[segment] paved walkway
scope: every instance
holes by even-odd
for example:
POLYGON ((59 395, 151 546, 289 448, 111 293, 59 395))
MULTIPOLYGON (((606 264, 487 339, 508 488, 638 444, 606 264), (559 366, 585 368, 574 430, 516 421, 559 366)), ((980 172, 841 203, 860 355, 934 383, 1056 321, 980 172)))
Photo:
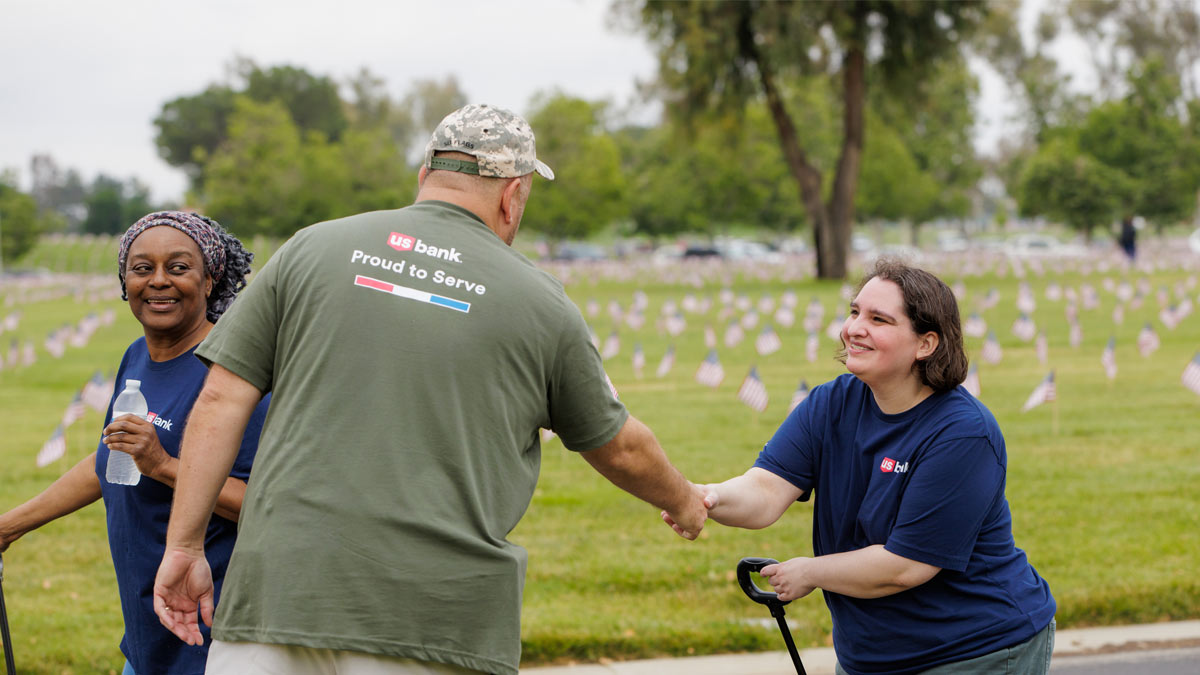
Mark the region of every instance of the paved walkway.
MULTIPOLYGON (((532 675, 685 675, 792 675, 796 672, 787 651, 772 652, 588 664, 525 668, 520 671, 532 675)), ((1057 630, 1054 653, 1055 658, 1107 652, 1179 646, 1200 646, 1200 620, 1128 626, 1057 630)), ((833 675, 836 661, 832 648, 814 648, 801 651, 801 659, 809 675, 833 675)))

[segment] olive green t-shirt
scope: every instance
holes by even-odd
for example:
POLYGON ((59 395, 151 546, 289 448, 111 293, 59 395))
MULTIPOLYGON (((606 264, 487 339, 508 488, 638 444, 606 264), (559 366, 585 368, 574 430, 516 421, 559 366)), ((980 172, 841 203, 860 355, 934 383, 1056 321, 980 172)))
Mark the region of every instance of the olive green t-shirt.
POLYGON ((442 662, 491 673, 516 673, 520 657, 519 622, 526 553, 505 538, 525 512, 533 493, 540 465, 539 426, 553 429, 571 450, 591 450, 613 439, 629 415, 613 394, 583 318, 557 281, 507 246, 473 214, 450 203, 426 201, 400 210, 369 213, 315 225, 299 232, 272 257, 196 351, 204 361, 220 364, 273 396, 241 514, 239 535, 224 585, 213 634, 216 639, 332 648, 442 662))

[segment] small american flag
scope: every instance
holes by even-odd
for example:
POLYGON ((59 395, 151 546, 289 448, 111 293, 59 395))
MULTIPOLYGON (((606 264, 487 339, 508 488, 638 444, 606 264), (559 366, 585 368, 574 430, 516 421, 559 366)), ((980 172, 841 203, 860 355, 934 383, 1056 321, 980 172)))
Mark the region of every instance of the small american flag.
POLYGON ((632 364, 635 376, 640 379, 642 376, 642 372, 646 364, 646 358, 642 347, 640 343, 635 343, 635 346, 632 358, 632 364))
POLYGON ((664 355, 657 368, 656 372, 656 376, 660 378, 664 377, 672 370, 675 360, 675 349, 673 345, 668 347, 667 351, 664 355))
POLYGON ((726 329, 724 336, 724 345, 729 348, 735 347, 741 343, 745 335, 744 330, 739 323, 731 319, 726 329))
POLYGON ((1048 344, 1046 335, 1044 331, 1040 331, 1037 336, 1035 343, 1035 348, 1037 357, 1040 363, 1045 364, 1048 359, 1048 344))
POLYGON ((686 321, 682 313, 676 312, 666 318, 665 325, 668 334, 674 337, 679 335, 686 329, 686 321))
POLYGON ((1023 313, 1032 313, 1036 308, 1036 302, 1031 288, 1028 282, 1021 282, 1018 293, 1017 306, 1018 310, 1023 313))
POLYGON ((61 423, 62 428, 68 428, 76 421, 83 416, 86 411, 86 407, 81 398, 81 394, 77 392, 65 410, 61 423))
POLYGON ((1076 321, 1071 321, 1069 329, 1069 342, 1072 348, 1077 348, 1081 345, 1083 337, 1081 325, 1076 321))
POLYGON ((1021 313, 1017 320, 1014 321, 1011 329, 1014 336, 1023 341, 1027 342, 1035 338, 1036 330, 1036 326, 1030 317, 1026 313, 1021 313))
POLYGON ((600 353, 602 359, 607 360, 617 355, 620 350, 620 340, 617 333, 614 329, 604 342, 603 346, 600 353))
POLYGON ((795 324, 795 316, 794 311, 791 307, 785 306, 780 306, 774 314, 774 321, 786 328, 789 328, 795 324))
POLYGON ((963 327, 963 334, 969 337, 984 337, 987 333, 987 323, 978 313, 973 312, 968 318, 963 327))
POLYGON ((770 324, 766 324, 756 339, 755 344, 756 351, 761 355, 768 355, 778 351, 782 345, 781 339, 770 324))
POLYGON ((985 362, 991 364, 997 364, 1002 360, 1003 352, 994 332, 989 332, 988 336, 983 344, 980 355, 985 362))
POLYGON ((66 452, 66 443, 61 426, 56 428, 52 436, 43 445, 36 457, 36 464, 39 468, 44 467, 64 456, 66 452))
POLYGON ((748 311, 740 318, 740 324, 743 329, 747 331, 752 330, 757 327, 759 319, 758 313, 754 311, 748 311))
POLYGON ((543 428, 539 429, 540 438, 540 442, 545 443, 552 439, 556 437, 555 432, 549 429, 543 428))
POLYGON ((768 314, 773 311, 775 307, 775 303, 770 293, 764 292, 758 301, 756 307, 759 312, 763 314, 768 314))
POLYGON ((699 367, 695 375, 696 381, 701 384, 715 388, 719 386, 724 378, 724 371, 717 354, 716 350, 712 349, 699 367))
POLYGON ((707 348, 712 349, 716 347, 717 343, 717 339, 715 331, 709 323, 704 329, 705 345, 707 348))
POLYGON ((981 385, 976 364, 972 363, 969 368, 968 373, 962 385, 972 396, 979 399, 981 392, 981 385))
POLYGON ((818 359, 819 345, 819 338, 815 332, 810 332, 806 339, 806 359, 810 362, 814 362, 818 359))
POLYGON ((101 372, 97 370, 92 378, 83 386, 81 393, 81 399, 85 405, 101 413, 106 412, 112 396, 114 383, 109 384, 101 372))
POLYGON ((1176 314, 1176 309, 1174 305, 1162 309, 1159 314, 1159 319, 1168 329, 1173 330, 1178 326, 1179 320, 1176 314))
POLYGON ((841 336, 841 331, 842 327, 845 322, 845 314, 840 313, 827 325, 826 334, 829 339, 835 342, 840 342, 841 336))
POLYGON ((1115 379, 1117 372, 1117 365, 1115 359, 1115 336, 1111 336, 1101 357, 1101 363, 1105 370, 1106 375, 1110 380, 1115 379))
POLYGON ((1026 412, 1044 403, 1056 400, 1056 387, 1054 377, 1054 371, 1051 371, 1033 391, 1022 408, 1022 412, 1026 412))
POLYGON ((1160 340, 1156 332, 1148 321, 1139 333, 1137 339, 1137 344, 1140 354, 1144 357, 1148 357, 1160 347, 1160 340))
POLYGON ((737 392, 738 399, 754 410, 761 413, 766 409, 768 402, 768 396, 766 388, 758 374, 756 367, 752 367, 737 392))
POLYGON ((788 410, 789 413, 795 409, 809 394, 809 388, 805 380, 802 379, 792 396, 788 410))
POLYGON ((1190 390, 1199 395, 1200 395, 1200 352, 1197 353, 1184 369, 1182 376, 1182 383, 1190 390))

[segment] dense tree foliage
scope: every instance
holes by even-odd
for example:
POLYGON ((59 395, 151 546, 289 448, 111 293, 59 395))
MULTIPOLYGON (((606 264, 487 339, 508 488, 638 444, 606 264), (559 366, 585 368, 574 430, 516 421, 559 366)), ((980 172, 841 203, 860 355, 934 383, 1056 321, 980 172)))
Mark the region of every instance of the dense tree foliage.
POLYGON ((974 2, 911 2, 795 3, 720 1, 667 2, 658 0, 629 3, 660 52, 660 80, 671 95, 667 104, 687 115, 710 110, 741 110, 749 101, 764 100, 775 124, 786 163, 797 184, 813 228, 819 277, 840 279, 846 275, 855 198, 863 155, 868 65, 874 65, 897 96, 902 96, 909 84, 920 81, 928 69, 957 48, 968 31, 983 18, 985 5, 974 2), (829 195, 825 196, 825 173, 809 154, 806 130, 798 125, 786 102, 785 84, 799 76, 826 73, 838 82, 842 123, 840 148, 829 195))
POLYGON ((37 204, 33 197, 18 190, 14 176, 7 174, 0 174, 0 263, 8 263, 19 258, 33 246, 42 228, 42 222, 38 215, 37 204))
POLYGON ((536 131, 538 156, 555 171, 556 181, 537 180, 524 217, 523 226, 543 233, 556 240, 586 237, 627 213, 625 179, 621 172, 617 145, 603 125, 604 105, 556 93, 536 100, 529 122, 536 131))

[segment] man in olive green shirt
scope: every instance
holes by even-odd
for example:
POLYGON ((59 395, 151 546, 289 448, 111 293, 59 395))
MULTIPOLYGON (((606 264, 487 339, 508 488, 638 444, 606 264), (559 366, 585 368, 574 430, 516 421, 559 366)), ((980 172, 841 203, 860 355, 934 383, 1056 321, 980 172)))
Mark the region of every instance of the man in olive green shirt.
POLYGON ((705 523, 704 496, 671 465, 651 432, 617 401, 583 319, 558 282, 511 249, 536 173, 553 180, 553 172, 536 158, 533 134, 524 120, 507 110, 470 104, 443 119, 428 145, 416 204, 405 209, 368 213, 307 227, 282 246, 196 352, 212 369, 184 433, 181 468, 165 554, 155 585, 155 608, 164 624, 188 643, 200 640, 197 617, 212 623, 212 587, 203 553, 203 529, 248 414, 264 392, 273 392, 213 633, 208 673, 341 672, 366 658, 369 672, 517 672, 525 551, 506 540, 532 499, 540 463, 539 427, 550 428, 612 483, 669 512, 693 539, 705 523))

